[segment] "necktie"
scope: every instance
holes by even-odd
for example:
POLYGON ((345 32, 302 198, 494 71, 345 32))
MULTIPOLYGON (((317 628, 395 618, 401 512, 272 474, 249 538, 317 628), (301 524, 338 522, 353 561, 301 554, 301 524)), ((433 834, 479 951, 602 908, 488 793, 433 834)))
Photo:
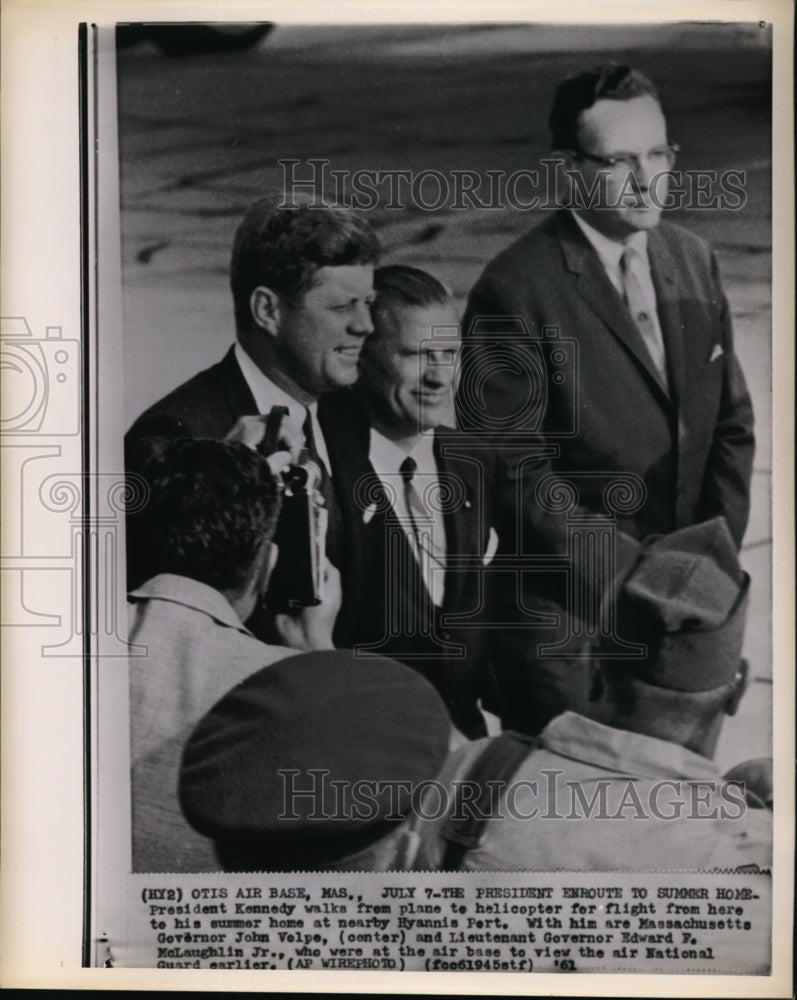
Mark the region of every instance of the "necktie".
POLYGON ((321 479, 319 488, 328 506, 330 501, 331 491, 329 471, 318 453, 315 437, 310 407, 306 407, 306 415, 302 427, 305 439, 305 447, 308 457, 319 467, 321 479))
POLYGON ((305 439, 305 451, 307 455, 318 467, 320 471, 320 480, 318 489, 322 496, 328 512, 328 519, 326 553, 330 561, 336 566, 340 565, 339 537, 340 527, 340 518, 334 495, 329 471, 318 453, 310 408, 306 406, 306 415, 302 427, 305 439))
POLYGON ((665 348, 661 334, 654 317, 654 306, 645 292, 638 276, 638 270, 643 262, 638 252, 633 247, 626 247, 621 258, 621 269, 625 299, 632 317, 646 347, 663 388, 668 391, 668 383, 665 348))
POLYGON ((404 497, 416 548, 416 554, 426 587, 436 605, 441 605, 443 598, 444 576, 439 569, 435 572, 432 562, 441 569, 445 569, 445 564, 434 544, 431 533, 432 528, 428 513, 412 482, 418 465, 412 457, 406 456, 399 468, 404 486, 404 497), (428 522, 428 526, 422 532, 418 523, 428 522))
POLYGON ((415 460, 408 456, 402 462, 399 469, 404 486, 404 495, 406 507, 408 512, 413 533, 419 553, 421 550, 421 543, 416 515, 423 515, 423 506, 412 483, 417 466, 415 460))
POLYGON ((314 431, 311 411, 309 407, 306 407, 306 413, 302 428, 305 439, 305 446, 311 459, 318 463, 322 469, 323 465, 318 454, 314 431))

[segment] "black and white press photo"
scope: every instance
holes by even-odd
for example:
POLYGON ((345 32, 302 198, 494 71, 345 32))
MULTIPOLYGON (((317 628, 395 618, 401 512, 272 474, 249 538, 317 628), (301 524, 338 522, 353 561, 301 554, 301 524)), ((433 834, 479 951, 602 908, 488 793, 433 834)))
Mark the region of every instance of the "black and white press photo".
MULTIPOLYGON (((564 971, 598 996, 618 974, 644 974, 648 990, 700 995, 717 977, 752 996, 780 989, 788 921, 779 912, 792 866, 784 715, 793 683, 781 572, 790 503, 781 408, 789 387, 791 182, 782 137, 784 27, 765 4, 707 5, 687 21, 658 8, 643 12, 475 17, 303 19, 265 10, 248 21, 120 16, 80 27, 82 449, 75 489, 44 479, 41 504, 72 509, 84 648, 84 896, 82 964, 112 976, 178 969, 184 985, 290 989, 306 973, 378 974, 377 990, 402 991, 403 972, 430 973, 429 990, 476 990, 481 972, 506 991, 555 991, 564 971)), ((9 333, 10 352, 31 353, 21 333, 9 333)))

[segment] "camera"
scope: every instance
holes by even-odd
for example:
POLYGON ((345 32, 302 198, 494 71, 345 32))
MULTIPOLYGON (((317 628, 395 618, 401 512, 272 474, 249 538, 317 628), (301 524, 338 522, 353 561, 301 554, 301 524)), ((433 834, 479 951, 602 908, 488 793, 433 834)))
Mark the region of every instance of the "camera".
POLYGON ((457 358, 456 385, 457 418, 461 429, 492 438, 523 438, 532 432, 546 440, 556 440, 575 436, 578 430, 579 398, 578 344, 575 340, 562 337, 558 326, 543 325, 540 336, 532 336, 523 317, 479 317, 474 322, 457 358))
MULTIPOLYGON (((322 473, 319 465, 304 452, 297 463, 288 467, 282 474, 282 502, 273 541, 278 548, 278 554, 264 598, 266 610, 276 613, 295 610, 320 604, 323 598, 324 582, 324 560, 326 544, 328 512, 322 492, 322 473)), ((259 449, 265 456, 279 450, 279 427, 287 411, 284 407, 273 407, 267 419, 265 436, 259 449)))
POLYGON ((4 376, 2 415, 0 419, 0 429, 4 434, 77 435, 80 429, 80 361, 78 341, 63 339, 61 327, 46 327, 46 339, 35 339, 24 317, 2 318, 0 351, 4 376))

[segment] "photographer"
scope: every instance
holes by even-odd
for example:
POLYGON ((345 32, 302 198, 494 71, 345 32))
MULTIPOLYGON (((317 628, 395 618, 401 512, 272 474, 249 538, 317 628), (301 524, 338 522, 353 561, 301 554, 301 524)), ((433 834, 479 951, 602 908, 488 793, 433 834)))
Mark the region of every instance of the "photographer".
POLYGON ((272 539, 280 507, 279 486, 265 459, 240 443, 181 439, 156 445, 143 469, 150 489, 149 502, 139 515, 141 532, 148 537, 158 573, 130 593, 130 703, 134 871, 203 871, 213 860, 207 845, 184 824, 177 801, 177 779, 184 742, 196 722, 229 689, 261 668, 301 651, 332 648, 331 631, 340 602, 336 571, 328 567, 325 603, 292 616, 276 615, 275 624, 283 645, 266 645, 243 626, 264 593, 277 555, 272 539))

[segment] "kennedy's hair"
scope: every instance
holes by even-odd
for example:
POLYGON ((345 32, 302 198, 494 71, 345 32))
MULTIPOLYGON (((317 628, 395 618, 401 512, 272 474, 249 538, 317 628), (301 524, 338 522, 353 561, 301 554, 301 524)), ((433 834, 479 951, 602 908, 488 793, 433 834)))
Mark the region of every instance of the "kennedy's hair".
POLYGON ((230 280, 235 310, 236 327, 239 332, 252 326, 250 299, 253 290, 262 284, 292 303, 313 284, 316 272, 326 266, 364 265, 377 263, 381 250, 379 240, 369 224, 346 208, 304 205, 296 208, 278 208, 271 199, 263 198, 251 205, 236 232, 232 250, 230 280))
POLYGON ((581 113, 590 108, 600 99, 624 101, 643 96, 650 96, 659 101, 659 96, 652 82, 639 71, 627 65, 610 63, 566 78, 557 88, 549 117, 549 126, 552 137, 553 150, 577 149, 578 120, 581 113))
POLYGON ((245 586, 263 542, 272 539, 280 506, 278 486, 265 458, 245 445, 205 439, 179 439, 156 444, 142 471, 150 490, 149 502, 138 516, 138 534, 150 553, 148 574, 170 573, 189 577, 221 591, 237 590, 245 586))

